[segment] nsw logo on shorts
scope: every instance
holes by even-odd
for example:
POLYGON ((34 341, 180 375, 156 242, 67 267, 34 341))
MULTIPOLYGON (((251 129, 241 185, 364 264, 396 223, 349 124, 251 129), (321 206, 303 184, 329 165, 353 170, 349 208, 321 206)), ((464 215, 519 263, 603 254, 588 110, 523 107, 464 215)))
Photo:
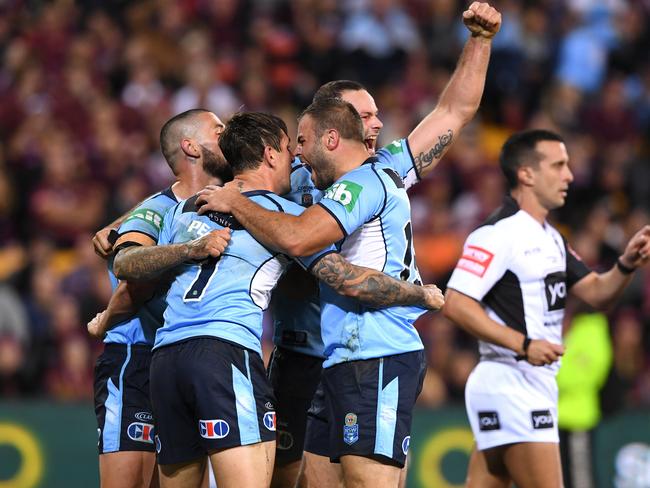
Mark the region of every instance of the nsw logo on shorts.
POLYGON ((134 422, 129 425, 127 429, 127 434, 130 439, 138 442, 153 443, 154 431, 154 427, 152 424, 148 424, 139 422, 134 422))
POLYGON ((532 425, 534 429, 549 429, 554 427, 554 421, 550 411, 548 410, 541 410, 537 411, 532 411, 531 413, 532 425))
POLYGON ((403 439, 402 444, 402 450, 404 454, 405 455, 406 455, 409 449, 410 445, 410 436, 407 436, 403 439))
POLYGON ((263 422, 266 428, 271 431, 276 431, 276 415, 275 411, 270 411, 272 412, 266 412, 263 417, 263 422))
POLYGON ((359 440, 359 426, 357 423, 357 415, 353 413, 348 413, 345 417, 344 423, 345 423, 343 430, 343 439, 346 444, 351 445, 359 440))
POLYGON ((226 437, 229 433, 230 428, 228 423, 224 420, 220 419, 216 419, 212 420, 199 420, 199 430, 201 437, 208 439, 220 439, 226 437))
POLYGON ((486 411, 482 412, 478 412, 479 422, 479 429, 482 431, 500 430, 500 424, 498 414, 496 411, 486 411))

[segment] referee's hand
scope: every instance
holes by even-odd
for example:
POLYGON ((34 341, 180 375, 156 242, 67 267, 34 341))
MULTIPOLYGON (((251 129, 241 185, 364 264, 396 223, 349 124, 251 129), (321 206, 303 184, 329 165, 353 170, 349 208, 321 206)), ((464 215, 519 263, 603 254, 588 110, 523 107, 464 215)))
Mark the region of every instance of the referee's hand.
POLYGON ((537 366, 549 365, 557 361, 564 353, 565 349, 563 345, 551 343, 545 340, 538 340, 532 339, 528 347, 526 360, 531 364, 537 366))

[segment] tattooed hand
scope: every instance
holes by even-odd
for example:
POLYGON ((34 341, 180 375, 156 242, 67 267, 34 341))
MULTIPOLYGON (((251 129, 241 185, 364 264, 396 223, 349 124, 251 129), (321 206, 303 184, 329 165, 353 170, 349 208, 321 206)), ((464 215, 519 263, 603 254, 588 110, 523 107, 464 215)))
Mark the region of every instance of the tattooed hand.
POLYGON ((423 304, 424 308, 431 310, 437 310, 441 309, 444 304, 444 296, 442 292, 436 285, 433 284, 423 285, 423 287, 425 294, 425 303, 423 304))
POLYGON ((188 254, 188 258, 192 260, 199 261, 209 257, 217 257, 221 255, 227 246, 230 239, 230 229, 226 228, 218 230, 214 230, 203 236, 187 243, 188 254))

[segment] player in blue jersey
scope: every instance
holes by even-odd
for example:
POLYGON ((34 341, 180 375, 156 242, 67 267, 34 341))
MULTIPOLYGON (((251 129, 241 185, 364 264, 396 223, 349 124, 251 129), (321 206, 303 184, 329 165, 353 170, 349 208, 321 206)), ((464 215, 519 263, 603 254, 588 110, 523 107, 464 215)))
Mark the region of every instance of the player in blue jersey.
MULTIPOLYGON (((95 371, 95 407, 98 423, 100 471, 102 487, 148 487, 155 476, 154 427, 149 396, 149 367, 151 360, 151 350, 156 329, 162 325, 162 315, 166 305, 162 296, 158 295, 150 299, 155 287, 123 282, 118 284, 109 263, 109 275, 115 292, 106 311, 101 313, 88 325, 91 335, 104 339, 104 351, 98 359, 95 371), (134 315, 133 302, 143 302, 134 315)), ((191 195, 208 183, 213 183, 229 176, 229 169, 218 147, 218 138, 224 124, 212 113, 204 110, 190 110, 172 118, 162 127, 160 141, 164 156, 176 177, 176 182, 170 187, 144 200, 124 219, 116 235, 116 248, 132 245, 151 246, 158 240, 164 214, 181 199, 191 195)), ((207 236, 200 241, 201 252, 207 248, 215 257, 226 246, 228 233, 218 232, 207 236)))
MULTIPOLYGON (((274 397, 265 376, 261 356, 262 313, 268 304, 271 292, 288 261, 287 257, 262 245, 243 229, 230 215, 215 213, 198 216, 195 197, 180 203, 167 214, 158 246, 117 253, 114 268, 118 277, 134 280, 151 279, 172 268, 176 276, 168 292, 164 326, 157 331, 151 370, 151 389, 154 414, 156 418, 158 459, 163 480, 168 486, 193 486, 202 472, 205 452, 209 453, 220 488, 269 486, 274 455, 275 424, 274 397), (187 262, 188 251, 201 236, 225 227, 232 229, 230 245, 218 259, 207 259, 197 263, 187 262)), ((275 116, 251 113, 234 115, 221 138, 220 145, 236 176, 235 182, 244 197, 275 213, 300 214, 303 208, 272 193, 285 193, 289 188, 291 154, 285 124, 275 116)), ((374 270, 352 266, 330 247, 310 257, 298 259, 299 263, 337 292, 375 307, 400 304, 422 310, 439 308, 442 304, 440 292, 435 286, 423 287, 395 279, 374 270)))
MULTIPOLYGON (((218 211, 229 212, 262 243, 294 256, 308 255, 335 243, 343 256, 352 263, 381 271, 406 283, 419 283, 410 230, 410 207, 402 177, 376 157, 368 157, 361 118, 352 105, 339 99, 330 99, 316 101, 303 112, 299 121, 298 152, 311 167, 316 187, 326 191, 321 201, 298 216, 269 211, 241 195, 234 185, 211 189, 211 206, 218 211)), ((326 356, 321 382, 329 431, 318 439, 323 445, 322 451, 334 461, 341 461, 346 486, 397 486, 409 443, 411 411, 422 384, 425 367, 422 343, 412 323, 424 312, 417 307, 399 306, 382 309, 369 308, 332 293, 327 287, 321 287, 321 330, 326 356)))
MULTIPOLYGON (((273 486, 281 487, 295 484, 303 451, 307 411, 319 380, 323 358, 323 347, 320 335, 320 310, 316 282, 294 265, 280 282, 272 300, 275 348, 269 367, 269 374, 277 399, 278 423, 278 446, 273 486)), ((466 44, 455 72, 441 95, 437 105, 407 137, 395 141, 376 152, 378 158, 392 167, 403 179, 407 188, 432 171, 452 144, 461 128, 472 119, 480 103, 489 59, 491 39, 499 30, 501 20, 499 12, 484 3, 474 2, 463 14, 463 20, 472 34, 466 44)), ((314 101, 325 98, 340 98, 351 103, 360 114, 364 125, 364 140, 370 154, 375 154, 377 140, 382 125, 374 99, 360 83, 347 80, 338 80, 323 85, 314 96, 314 101)), ((311 173, 297 158, 292 165, 292 191, 285 197, 306 207, 318 202, 322 197, 322 192, 315 187, 311 179, 311 173)), ((328 457, 306 452, 303 476, 317 483, 332 486, 340 484, 340 470, 330 463, 328 457)))

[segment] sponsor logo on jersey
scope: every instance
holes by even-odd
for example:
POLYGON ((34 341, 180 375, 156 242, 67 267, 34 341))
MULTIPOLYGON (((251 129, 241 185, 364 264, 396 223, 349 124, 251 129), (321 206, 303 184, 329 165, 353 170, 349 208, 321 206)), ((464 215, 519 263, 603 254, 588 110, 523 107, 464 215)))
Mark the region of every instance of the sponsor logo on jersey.
POLYGON ((143 422, 150 422, 154 419, 153 418, 152 414, 149 412, 138 412, 134 414, 135 418, 143 422))
POLYGON ((545 294, 547 301, 547 310, 551 311, 564 310, 567 295, 566 276, 566 272, 557 272, 547 275, 544 279, 545 294))
POLYGON ((359 440, 359 426, 357 423, 357 415, 353 413, 347 413, 344 420, 343 435, 343 439, 346 444, 351 445, 359 440))
POLYGON ((187 233, 192 235, 201 237, 209 233, 211 230, 210 226, 206 223, 199 220, 193 220, 187 228, 187 233))
POLYGON ((549 429, 554 427, 554 423, 553 418, 549 410, 541 410, 537 411, 532 411, 531 413, 532 425, 534 429, 549 429))
POLYGON ((147 209, 138 209, 128 216, 125 222, 127 222, 135 219, 139 219, 144 220, 153 225, 159 232, 162 227, 163 220, 162 215, 157 212, 153 210, 147 209))
POLYGON ((225 420, 219 419, 214 419, 212 420, 199 420, 199 430, 201 437, 208 439, 220 439, 226 437, 229 433, 229 424, 225 420))
POLYGON ((403 152, 403 148, 401 142, 398 140, 396 140, 384 147, 389 151, 387 152, 389 152, 394 155, 400 154, 403 152))
POLYGON ((409 449, 410 445, 410 436, 406 436, 403 440, 401 445, 403 453, 406 455, 409 449))
POLYGON ((348 212, 352 211, 356 203, 363 188, 361 185, 347 180, 343 180, 329 188, 325 193, 323 198, 336 201, 342 204, 348 212))
POLYGON ((496 411, 485 411, 483 412, 478 412, 479 424, 479 429, 482 431, 488 431, 497 430, 501 429, 498 414, 496 411))
POLYGON ((138 422, 134 422, 129 425, 127 429, 127 434, 129 438, 135 441, 149 443, 153 443, 154 431, 154 426, 150 424, 138 422))
POLYGON ((479 277, 483 277, 494 257, 494 254, 480 247, 471 245, 466 245, 463 251, 463 254, 459 260, 456 268, 462 269, 479 277))
POLYGON ((270 412, 266 412, 263 417, 263 422, 266 428, 271 431, 276 431, 276 414, 275 410, 270 412))
POLYGON ((294 439, 291 433, 283 430, 277 430, 277 448, 280 450, 288 450, 292 448, 294 444, 294 439))

